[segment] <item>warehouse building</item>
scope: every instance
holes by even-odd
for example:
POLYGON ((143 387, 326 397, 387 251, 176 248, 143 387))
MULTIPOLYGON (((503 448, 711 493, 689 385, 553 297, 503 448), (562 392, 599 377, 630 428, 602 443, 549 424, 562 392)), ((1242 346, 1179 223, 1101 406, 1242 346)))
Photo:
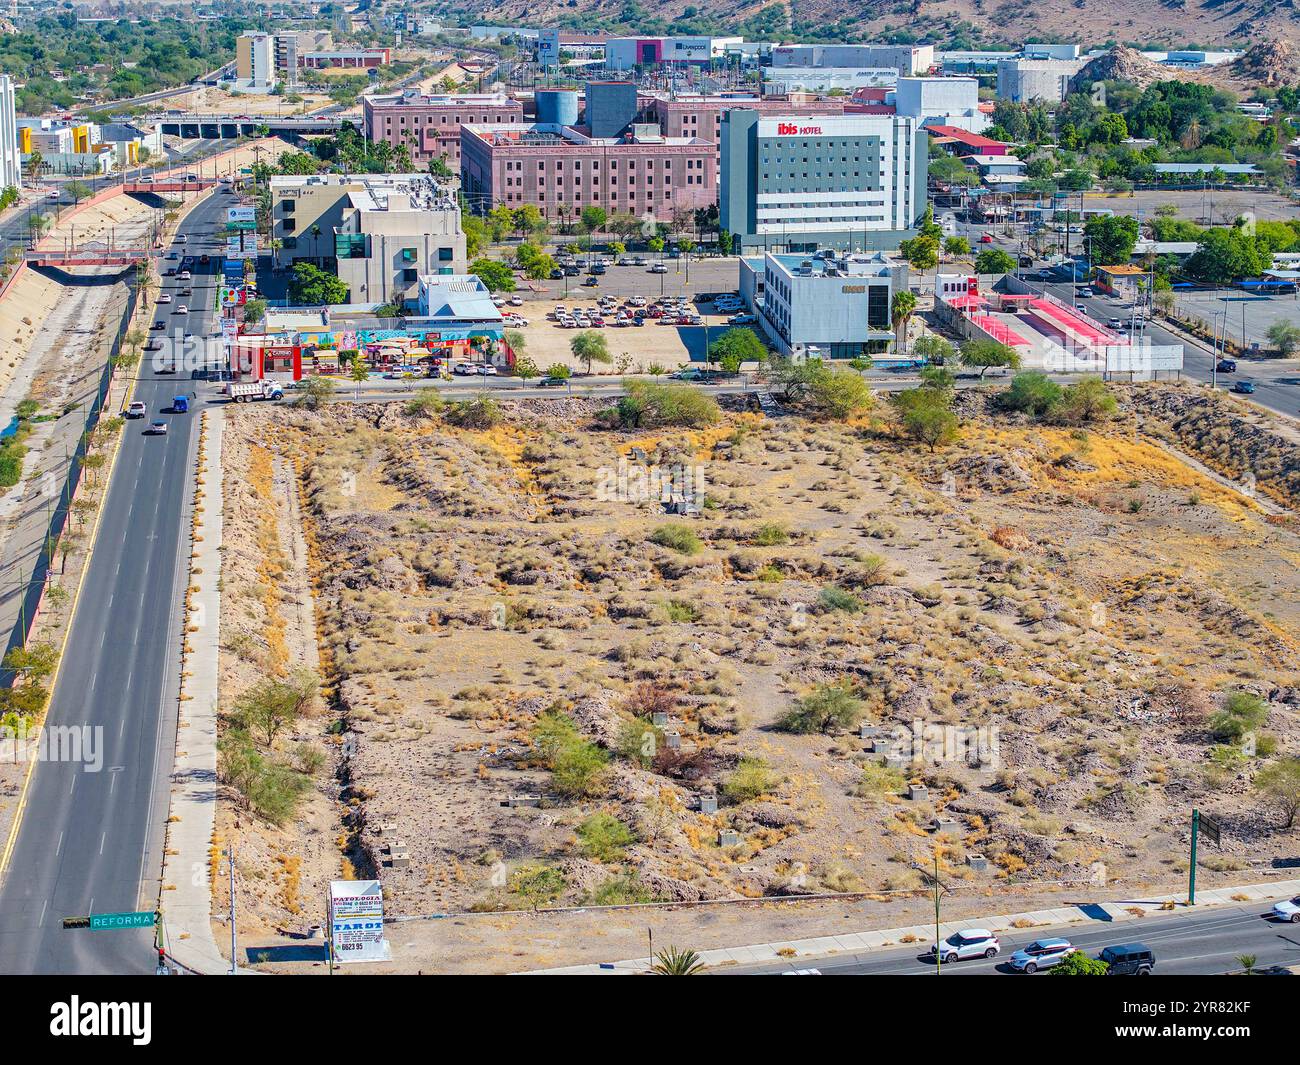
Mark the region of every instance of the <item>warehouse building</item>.
POLYGON ((902 77, 928 73, 935 64, 935 51, 933 45, 902 46, 843 44, 811 45, 780 45, 772 49, 771 64, 773 68, 790 67, 883 68, 893 69, 902 77))

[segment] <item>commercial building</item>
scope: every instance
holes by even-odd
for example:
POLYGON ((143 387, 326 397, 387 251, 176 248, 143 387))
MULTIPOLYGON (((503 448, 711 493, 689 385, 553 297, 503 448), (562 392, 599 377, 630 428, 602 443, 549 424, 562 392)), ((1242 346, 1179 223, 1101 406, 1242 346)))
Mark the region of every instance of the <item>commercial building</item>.
POLYGON ((237 90, 253 92, 267 92, 277 84, 277 52, 275 35, 265 33, 245 32, 236 39, 236 73, 235 86, 237 90))
POLYGON ((9 75, 0 74, 0 188, 22 187, 22 166, 16 110, 14 85, 9 75))
POLYGON ((725 113, 722 124, 722 160, 719 198, 721 227, 729 231, 739 248, 798 252, 819 249, 868 250, 896 248, 901 240, 912 236, 926 208, 927 141, 916 119, 892 115, 846 115, 809 119, 801 115, 772 116, 738 108, 725 113))
POLYGON ((408 148, 415 167, 426 167, 429 161, 442 157, 454 171, 460 165, 460 131, 463 124, 524 124, 523 104, 502 94, 427 95, 413 91, 400 94, 363 96, 364 129, 367 140, 408 148))
POLYGON ((461 127, 461 189, 476 211, 484 213, 501 204, 512 208, 533 203, 550 219, 576 216, 586 205, 600 206, 610 213, 650 214, 661 220, 670 220, 674 211, 708 207, 718 199, 716 149, 713 141, 690 137, 664 137, 657 127, 634 125, 630 133, 620 138, 595 138, 573 127, 542 123, 527 125, 465 125, 461 127))
POLYGON ((782 95, 803 92, 827 93, 837 91, 852 93, 862 88, 881 87, 892 87, 900 77, 896 69, 879 67, 789 67, 760 67, 763 95, 782 95))
POLYGON ((718 146, 717 155, 721 165, 721 139, 723 115, 732 109, 743 108, 763 114, 797 115, 802 118, 843 115, 846 111, 844 98, 820 99, 811 96, 779 97, 762 98, 742 95, 714 96, 677 94, 670 97, 654 97, 641 113, 644 120, 658 124, 665 135, 671 137, 694 137, 714 142, 718 146))
POLYGON ((741 259, 741 292, 763 293, 752 305, 762 327, 780 354, 795 358, 845 359, 885 351, 893 340, 891 309, 894 292, 908 290, 908 266, 881 253, 843 255, 826 249, 811 256, 765 253, 761 259, 741 259), (744 276, 749 272, 762 275, 761 280, 744 276))
POLYGON ((605 48, 605 64, 610 70, 629 70, 637 67, 676 63, 703 65, 724 57, 729 46, 741 44, 744 39, 739 37, 618 37, 607 40, 605 48))
POLYGON ((639 106, 637 84, 633 81, 612 81, 608 82, 587 82, 585 89, 585 124, 592 137, 600 138, 617 137, 623 134, 636 119, 639 106))
POLYGON ((457 202, 451 194, 425 174, 398 175, 325 175, 272 177, 270 190, 274 265, 282 269, 305 261, 334 273, 348 286, 350 302, 376 304, 400 302, 408 298, 421 275, 462 273, 466 263, 466 246, 457 202))
POLYGON ((935 144, 960 157, 976 155, 985 156, 1008 154, 1010 148, 1007 144, 977 133, 973 133, 961 127, 938 124, 933 124, 925 128, 935 144))
POLYGON ((298 66, 305 68, 319 69, 334 68, 374 68, 390 64, 390 50, 386 48, 367 48, 365 49, 338 49, 306 52, 301 54, 298 66))
POLYGON ((922 126, 937 125, 961 128, 977 134, 991 124, 991 118, 981 110, 978 92, 978 81, 974 78, 944 77, 904 77, 897 80, 894 96, 896 113, 916 119, 922 126))
POLYGON ((928 73, 935 64, 935 51, 933 45, 900 46, 832 44, 828 45, 780 45, 771 50, 771 63, 773 68, 790 67, 886 68, 895 70, 901 77, 928 73))
POLYGON ((1067 96, 1071 79, 1077 74, 1083 65, 1083 59, 1032 59, 1019 58, 999 61, 997 68, 997 97, 1016 103, 1032 102, 1059 103, 1067 96))

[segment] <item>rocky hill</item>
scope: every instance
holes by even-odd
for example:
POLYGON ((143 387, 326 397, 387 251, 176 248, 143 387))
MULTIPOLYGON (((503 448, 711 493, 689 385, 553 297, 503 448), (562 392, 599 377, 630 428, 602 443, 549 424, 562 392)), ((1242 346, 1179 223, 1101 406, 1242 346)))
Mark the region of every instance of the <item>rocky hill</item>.
POLYGON ((796 28, 807 33, 824 33, 828 38, 871 39, 890 32, 907 31, 918 40, 930 40, 953 47, 1022 42, 1026 39, 1103 43, 1109 40, 1149 45, 1248 45, 1262 39, 1296 39, 1300 14, 1290 5, 1268 0, 1136 0, 1120 6, 1105 0, 1079 0, 1053 5, 1031 5, 1005 0, 802 0, 792 3, 734 0, 659 0, 654 5, 625 0, 493 0, 470 5, 466 0, 452 0, 443 10, 468 16, 475 22, 554 24, 590 30, 619 29, 641 32, 701 32, 733 30, 754 38, 789 33, 791 8, 796 28))

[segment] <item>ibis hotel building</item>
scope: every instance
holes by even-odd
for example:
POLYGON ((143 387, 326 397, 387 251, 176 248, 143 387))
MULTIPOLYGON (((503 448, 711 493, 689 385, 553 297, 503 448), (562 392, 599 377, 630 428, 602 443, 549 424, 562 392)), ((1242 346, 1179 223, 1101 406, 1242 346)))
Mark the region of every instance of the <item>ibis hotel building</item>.
POLYGON ((776 115, 741 108, 725 111, 721 124, 720 223, 732 236, 734 249, 741 254, 758 251, 807 252, 818 249, 869 251, 897 248, 901 240, 913 236, 926 208, 927 136, 916 118, 887 114, 856 114, 840 116, 776 115))

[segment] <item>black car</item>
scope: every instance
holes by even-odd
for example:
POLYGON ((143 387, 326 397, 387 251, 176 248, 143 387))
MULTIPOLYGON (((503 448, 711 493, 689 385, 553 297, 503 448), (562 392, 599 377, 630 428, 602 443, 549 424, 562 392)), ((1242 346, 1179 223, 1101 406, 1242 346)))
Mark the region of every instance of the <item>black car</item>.
POLYGON ((1222 373, 1232 373, 1236 372, 1237 366, 1235 360, 1227 359, 1220 359, 1216 365, 1216 371, 1222 373))
POLYGON ((572 277, 580 276, 579 275, 581 271, 576 265, 566 266, 563 271, 565 276, 572 277))
POLYGON ((584 287, 595 287, 599 285, 599 278, 595 276, 588 276, 582 283, 584 287))
POLYGON ((565 273, 563 269, 557 267, 550 272, 549 279, 556 280, 563 279, 565 273))
POLYGON ((1150 975, 1156 963, 1154 952, 1142 943, 1130 943, 1105 947, 1099 957, 1108 964, 1108 975, 1150 975))

